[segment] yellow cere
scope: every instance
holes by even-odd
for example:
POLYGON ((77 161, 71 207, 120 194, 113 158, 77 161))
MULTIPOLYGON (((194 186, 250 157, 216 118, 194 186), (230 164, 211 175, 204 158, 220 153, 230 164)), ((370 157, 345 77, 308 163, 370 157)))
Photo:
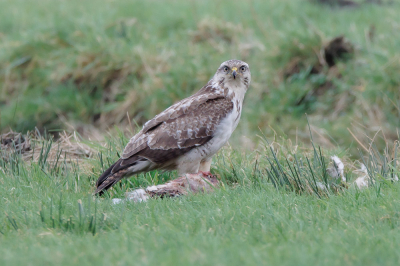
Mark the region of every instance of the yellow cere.
POLYGON ((234 67, 233 66, 232 71, 237 71, 237 69, 238 68, 234 67))

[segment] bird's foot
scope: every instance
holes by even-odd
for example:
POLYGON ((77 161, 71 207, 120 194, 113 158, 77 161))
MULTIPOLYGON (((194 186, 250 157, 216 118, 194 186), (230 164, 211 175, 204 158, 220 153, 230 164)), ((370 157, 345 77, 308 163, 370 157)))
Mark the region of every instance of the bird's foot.
POLYGON ((209 171, 199 171, 198 174, 200 174, 204 176, 213 176, 213 174, 209 171))

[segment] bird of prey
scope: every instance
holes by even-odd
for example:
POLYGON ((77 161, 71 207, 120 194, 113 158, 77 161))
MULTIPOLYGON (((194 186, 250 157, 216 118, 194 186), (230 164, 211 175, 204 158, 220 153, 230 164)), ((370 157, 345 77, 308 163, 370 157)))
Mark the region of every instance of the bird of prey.
POLYGON ((101 194, 124 177, 128 177, 132 175, 157 169, 168 170, 177 170, 179 175, 203 172, 209 173, 212 158, 226 143, 237 126, 241 115, 243 101, 245 94, 249 87, 251 79, 249 64, 239 60, 229 60, 222 63, 211 80, 195 94, 173 105, 144 124, 142 130, 130 139, 123 152, 121 158, 107 169, 97 180, 95 194, 101 194))

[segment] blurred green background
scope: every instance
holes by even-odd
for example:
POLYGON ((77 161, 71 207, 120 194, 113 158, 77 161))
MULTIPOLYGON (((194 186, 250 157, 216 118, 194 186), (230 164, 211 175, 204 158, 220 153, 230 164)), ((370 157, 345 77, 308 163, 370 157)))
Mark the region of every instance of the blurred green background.
POLYGON ((378 131, 377 144, 397 139, 400 125, 400 4, 396 1, 275 0, 267 1, 151 1, 121 0, 59 1, 45 0, 37 1, 8 0, 0 2, 0 132, 11 130, 23 132, 37 128, 41 131, 77 130, 80 134, 101 136, 114 127, 131 128, 140 125, 175 102, 199 90, 212 76, 221 62, 233 58, 241 59, 249 63, 252 74, 252 83, 246 97, 242 119, 232 141, 234 145, 251 148, 257 143, 257 135, 262 134, 300 141, 309 141, 306 113, 315 139, 321 146, 348 148, 353 155, 357 147, 355 139, 363 143, 368 142, 378 131), (343 44, 332 53, 337 57, 330 63, 326 56, 329 41, 343 35, 343 44))
POLYGON ((0 146, 0 265, 306 265, 399 265, 400 225, 399 182, 392 182, 399 177, 399 144, 391 145, 399 137, 400 117, 400 1, 382 0, 223 0, 219 1, 197 0, 0 0, 0 134, 11 130, 25 132, 29 130, 47 131, 60 139, 45 141, 36 134, 31 138, 16 138, 19 151, 13 141, 0 146), (146 121, 175 102, 196 92, 208 81, 222 62, 233 57, 250 63, 252 83, 246 97, 241 121, 229 143, 237 149, 225 148, 213 159, 212 172, 220 176, 223 186, 212 193, 136 203, 112 204, 111 197, 122 197, 130 189, 165 183, 177 174, 154 171, 123 180, 104 197, 93 197, 95 182, 100 174, 118 158, 129 137, 146 121), (328 169, 333 169, 330 155, 337 155, 343 162, 346 181, 327 177, 328 169), (359 189, 353 182, 357 177, 368 183, 369 188, 359 189), (60 134, 61 130, 78 131, 84 140, 71 134, 60 134), (263 133, 265 147, 257 146, 263 133), (361 161, 369 171, 359 171, 361 161), (314 141, 311 146, 308 120, 314 141))

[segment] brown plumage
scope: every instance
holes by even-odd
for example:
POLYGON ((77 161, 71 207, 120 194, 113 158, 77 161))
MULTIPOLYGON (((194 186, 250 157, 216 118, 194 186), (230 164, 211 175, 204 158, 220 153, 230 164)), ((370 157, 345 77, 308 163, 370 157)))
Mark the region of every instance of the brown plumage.
POLYGON ((237 125, 240 117, 244 95, 250 83, 250 71, 247 63, 237 60, 229 60, 221 65, 212 79, 197 93, 175 104, 146 123, 141 131, 132 138, 127 145, 120 159, 115 163, 100 176, 96 184, 97 188, 95 194, 107 189, 123 178, 131 175, 156 169, 173 170, 177 169, 180 175, 202 171, 209 171, 212 156, 224 145, 237 125))

